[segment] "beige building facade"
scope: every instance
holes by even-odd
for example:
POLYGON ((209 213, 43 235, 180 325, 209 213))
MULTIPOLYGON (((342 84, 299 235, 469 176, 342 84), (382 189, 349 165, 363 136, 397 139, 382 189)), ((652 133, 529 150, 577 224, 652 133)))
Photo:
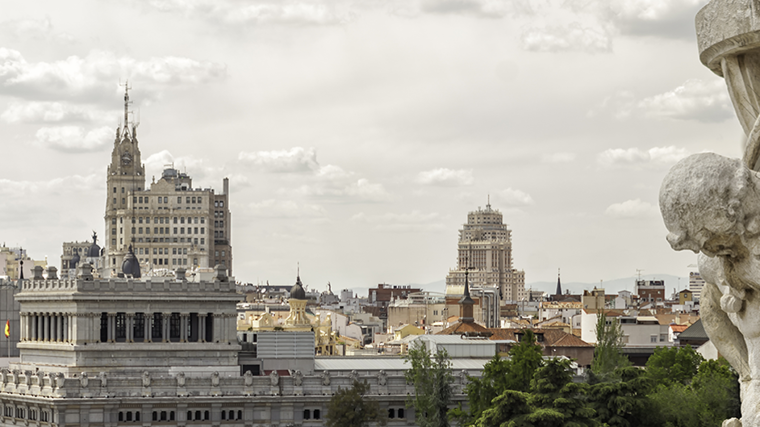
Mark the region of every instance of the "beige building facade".
POLYGON ((211 188, 194 188, 189 175, 171 167, 165 168, 160 179, 146 187, 145 168, 142 162, 137 136, 137 123, 129 127, 128 116, 129 96, 126 92, 124 125, 117 130, 107 175, 105 222, 106 237, 102 240, 106 250, 105 270, 116 276, 119 271, 131 245, 143 271, 203 268, 209 268, 219 265, 226 269, 228 274, 232 275, 231 216, 229 209, 229 182, 226 177, 223 181, 223 192, 217 193, 211 188))
POLYGON ((525 290, 525 274, 523 270, 516 270, 513 266, 511 231, 503 222, 503 214, 498 210, 492 209, 489 201, 485 209, 479 208, 475 211, 469 212, 467 222, 459 232, 458 255, 458 262, 457 269, 449 272, 446 278, 446 286, 464 286, 465 278, 465 269, 469 270, 469 285, 477 287, 497 287, 500 291, 502 302, 519 301, 528 296, 525 290))

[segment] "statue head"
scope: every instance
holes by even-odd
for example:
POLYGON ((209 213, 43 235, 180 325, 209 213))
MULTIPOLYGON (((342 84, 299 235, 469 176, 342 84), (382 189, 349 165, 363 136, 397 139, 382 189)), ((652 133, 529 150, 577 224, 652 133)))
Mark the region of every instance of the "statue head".
POLYGON ((746 204, 750 197, 755 197, 753 193, 752 172, 737 159, 731 159, 712 153, 700 153, 688 157, 678 162, 667 174, 660 189, 659 202, 662 215, 669 233, 667 239, 674 250, 691 250, 696 253, 701 252, 709 256, 721 256, 736 257, 747 251, 743 239, 747 208, 746 204))

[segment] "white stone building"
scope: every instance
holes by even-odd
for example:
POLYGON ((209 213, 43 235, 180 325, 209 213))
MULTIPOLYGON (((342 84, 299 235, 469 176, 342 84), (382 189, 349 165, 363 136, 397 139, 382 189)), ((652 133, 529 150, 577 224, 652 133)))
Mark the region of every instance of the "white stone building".
POLYGON ((490 203, 483 209, 479 209, 468 213, 467 222, 459 232, 457 269, 449 271, 446 280, 446 285, 464 286, 465 276, 465 269, 469 269, 469 284, 474 287, 495 287, 499 289, 501 301, 519 301, 528 297, 525 288, 525 274, 523 270, 516 270, 513 266, 511 231, 503 222, 503 216, 500 211, 492 209, 490 203))
POLYGON ((209 268, 220 265, 227 270, 227 274, 232 275, 231 226, 231 215, 229 209, 229 183, 227 177, 223 181, 223 192, 218 194, 211 188, 194 188, 190 176, 171 167, 166 168, 157 183, 154 178, 148 189, 137 137, 137 123, 129 127, 128 114, 129 95, 125 93, 125 113, 123 126, 117 129, 107 175, 104 243, 106 259, 105 275, 118 273, 131 245, 143 270, 159 269, 172 270, 179 268, 209 268))

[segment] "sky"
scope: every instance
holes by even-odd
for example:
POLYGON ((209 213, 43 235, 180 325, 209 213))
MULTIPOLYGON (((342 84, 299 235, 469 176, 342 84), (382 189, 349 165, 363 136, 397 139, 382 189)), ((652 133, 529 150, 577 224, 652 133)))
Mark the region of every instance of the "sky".
POLYGON ((26 248, 30 256, 60 267, 62 241, 86 241, 94 230, 103 235, 107 166, 123 107, 123 83, 128 81, 147 180, 169 164, 190 174, 196 187, 221 189, 223 177, 229 177, 234 274, 239 282, 283 284, 294 282, 299 263, 302 281, 312 289, 369 287, 380 283, 421 284, 442 280, 456 265, 457 234, 468 212, 488 204, 501 211, 512 232, 514 267, 525 271, 526 282, 554 281, 559 267, 565 282, 595 282, 643 274, 688 275, 696 255, 670 250, 657 204, 659 187, 666 172, 678 159, 704 150, 739 158, 744 136, 722 80, 699 62, 693 21, 704 0, 248 0, 94 0, 6 2, 0 22, 0 136, 3 164, 0 170, 2 243, 26 248))

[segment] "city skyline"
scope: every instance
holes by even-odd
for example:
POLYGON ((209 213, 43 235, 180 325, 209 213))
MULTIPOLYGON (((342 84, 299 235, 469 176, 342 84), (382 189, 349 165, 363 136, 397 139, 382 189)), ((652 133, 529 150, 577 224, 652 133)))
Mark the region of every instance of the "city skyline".
POLYGON ((304 281, 311 289, 367 287, 380 283, 427 283, 443 279, 456 265, 458 232, 467 213, 489 203, 501 212, 512 233, 515 266, 525 270, 526 283, 555 280, 558 266, 567 282, 591 282, 633 276, 637 271, 686 276, 696 255, 670 250, 657 206, 658 187, 669 166, 687 154, 708 151, 739 158, 743 135, 722 80, 698 63, 693 25, 694 14, 706 1, 674 0, 654 3, 642 1, 540 2, 468 0, 401 2, 344 1, 252 2, 177 0, 16 4, 0 20, 0 131, 6 158, 0 177, 5 244, 25 247, 31 256, 59 266, 61 242, 86 240, 94 229, 102 236, 106 167, 122 108, 123 84, 128 78, 147 179, 159 179, 164 165, 171 164, 191 176, 196 187, 217 187, 225 176, 230 182, 235 277, 244 282, 292 283, 299 261, 304 281))

